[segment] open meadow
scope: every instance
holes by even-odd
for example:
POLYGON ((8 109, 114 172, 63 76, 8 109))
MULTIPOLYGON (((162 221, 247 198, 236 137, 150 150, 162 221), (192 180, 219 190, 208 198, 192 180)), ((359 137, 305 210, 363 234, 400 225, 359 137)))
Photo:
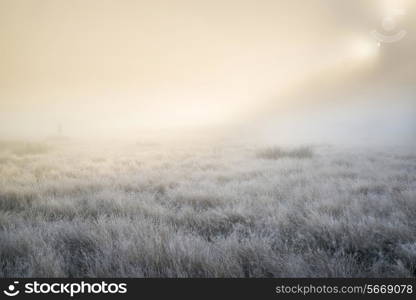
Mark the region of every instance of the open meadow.
POLYGON ((410 147, 348 147, 325 145, 259 145, 234 142, 208 142, 196 141, 161 143, 144 140, 124 142, 90 142, 64 139, 38 142, 0 141, 0 277, 282 277, 411 277, 416 275, 416 151, 410 147))

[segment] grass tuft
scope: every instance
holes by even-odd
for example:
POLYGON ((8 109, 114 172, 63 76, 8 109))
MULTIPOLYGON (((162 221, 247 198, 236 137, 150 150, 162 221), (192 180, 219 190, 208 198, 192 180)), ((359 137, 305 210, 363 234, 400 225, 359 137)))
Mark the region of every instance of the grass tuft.
POLYGON ((290 149, 284 149, 280 147, 268 147, 257 152, 257 157, 263 159, 273 160, 277 160, 283 158, 303 159, 312 158, 314 154, 312 148, 308 147, 301 147, 290 149))

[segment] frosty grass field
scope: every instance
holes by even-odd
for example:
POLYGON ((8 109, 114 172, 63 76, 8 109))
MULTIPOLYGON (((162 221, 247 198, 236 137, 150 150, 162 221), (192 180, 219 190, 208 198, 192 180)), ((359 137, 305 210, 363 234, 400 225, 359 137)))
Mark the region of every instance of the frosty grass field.
POLYGON ((348 147, 325 145, 262 145, 234 142, 210 142, 196 141, 159 143, 150 141, 110 142, 94 142, 67 140, 48 140, 44 141, 0 141, 0 277, 36 276, 69 277, 336 277, 411 277, 416 275, 416 153, 413 147, 348 147))

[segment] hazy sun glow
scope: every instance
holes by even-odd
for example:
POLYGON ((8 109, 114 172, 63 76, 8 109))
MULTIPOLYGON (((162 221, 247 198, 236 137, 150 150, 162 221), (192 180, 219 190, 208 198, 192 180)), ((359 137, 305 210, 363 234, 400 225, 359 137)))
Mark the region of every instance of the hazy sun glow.
POLYGON ((359 60, 370 60, 375 59, 379 52, 379 48, 376 41, 370 38, 365 38, 367 39, 363 39, 352 42, 351 48, 351 52, 352 50, 354 56, 359 60))
MULTIPOLYGON (((411 54, 405 49, 412 49, 411 37, 397 56, 388 49, 378 46, 369 31, 380 29, 381 17, 396 8, 405 9, 409 21, 413 5, 408 1, 369 1, 349 4, 326 0, 304 1, 237 0, 219 1, 164 0, 152 1, 82 1, 2 0, 0 4, 0 46, 4 50, 0 58, 0 116, 2 123, 0 134, 7 136, 15 135, 44 136, 54 134, 59 123, 68 135, 124 133, 128 135, 138 130, 213 127, 224 127, 247 122, 262 112, 291 105, 304 105, 298 98, 305 98, 313 90, 323 90, 325 85, 343 82, 344 86, 379 66, 388 65, 387 55, 396 59, 394 66, 404 64, 411 54)), ((410 36, 412 21, 405 23, 410 36)), ((335 98, 342 98, 341 92, 335 98)))

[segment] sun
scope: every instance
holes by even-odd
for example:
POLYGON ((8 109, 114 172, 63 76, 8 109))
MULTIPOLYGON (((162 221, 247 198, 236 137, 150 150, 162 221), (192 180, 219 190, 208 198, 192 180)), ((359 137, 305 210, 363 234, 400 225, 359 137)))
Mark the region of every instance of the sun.
POLYGON ((376 41, 369 38, 360 38, 362 39, 357 39, 351 43, 351 54, 357 59, 366 61, 369 60, 373 59, 377 57, 379 52, 379 47, 380 45, 376 41))

